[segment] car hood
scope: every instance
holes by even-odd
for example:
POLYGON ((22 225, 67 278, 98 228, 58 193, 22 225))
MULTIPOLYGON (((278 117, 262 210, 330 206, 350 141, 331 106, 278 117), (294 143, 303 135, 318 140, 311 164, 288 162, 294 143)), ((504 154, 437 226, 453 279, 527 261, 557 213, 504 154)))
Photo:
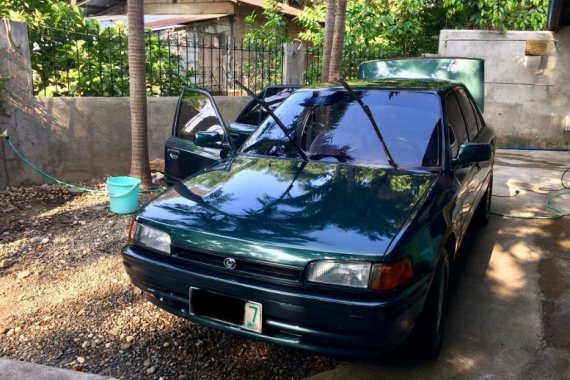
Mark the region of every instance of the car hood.
POLYGON ((239 156, 232 160, 182 181, 146 205, 137 216, 137 220, 169 232, 173 246, 231 256, 302 267, 311 259, 371 259, 379 260, 420 199, 430 186, 436 175, 428 172, 406 172, 388 168, 358 167, 349 165, 239 156))

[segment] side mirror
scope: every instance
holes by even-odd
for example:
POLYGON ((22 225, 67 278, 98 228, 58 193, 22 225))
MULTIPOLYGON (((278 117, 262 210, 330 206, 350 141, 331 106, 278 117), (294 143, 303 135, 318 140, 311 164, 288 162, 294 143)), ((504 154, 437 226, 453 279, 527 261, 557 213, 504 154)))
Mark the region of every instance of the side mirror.
POLYGON ((492 156, 492 147, 490 144, 474 143, 468 143, 460 145, 458 154, 456 158, 452 159, 452 165, 462 165, 475 163, 487 161, 491 160, 492 156))
POLYGON ((214 131, 200 131, 196 133, 194 141, 195 145, 202 147, 213 148, 223 148, 222 137, 218 132, 214 131))

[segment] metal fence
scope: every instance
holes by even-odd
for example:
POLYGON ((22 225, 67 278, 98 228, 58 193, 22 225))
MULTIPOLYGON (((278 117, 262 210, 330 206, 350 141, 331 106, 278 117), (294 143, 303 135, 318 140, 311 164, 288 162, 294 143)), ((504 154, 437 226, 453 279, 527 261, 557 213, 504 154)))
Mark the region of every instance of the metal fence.
MULTIPOLYGON (((175 96, 184 87, 202 87, 217 95, 244 95, 235 83, 235 78, 256 92, 269 84, 282 84, 283 46, 268 46, 232 41, 225 35, 199 34, 186 30, 181 31, 147 32, 145 40, 147 94, 153 96, 175 96)), ((63 26, 58 28, 30 29, 30 38, 34 76, 34 94, 41 96, 129 96, 127 32, 124 28, 102 28, 90 26, 82 30, 69 30, 63 26)), ((343 60, 343 74, 346 79, 356 78, 359 63, 364 61, 389 56, 380 51, 365 50, 361 52, 346 51, 343 60)), ((304 84, 315 84, 320 82, 322 49, 307 47, 305 57, 304 84)))
MULTIPOLYGON (((258 91, 270 84, 280 84, 282 80, 283 46, 266 46, 233 42, 221 35, 196 35, 185 31, 177 32, 168 31, 160 33, 146 32, 145 42, 147 94, 153 96, 177 96, 182 87, 201 87, 219 95, 242 95, 241 91, 234 81, 238 80, 254 91, 258 91)), ((62 28, 45 28, 30 31, 30 38, 34 76, 34 94, 41 96, 128 96, 128 47, 126 29, 66 30, 62 28)))
MULTIPOLYGON (((237 79, 249 88, 256 92, 270 84, 280 84, 282 80, 283 50, 282 46, 267 46, 232 42, 220 35, 212 35, 204 37, 189 36, 185 33, 174 33, 168 32, 159 36, 157 42, 161 49, 167 49, 172 60, 177 60, 178 69, 176 76, 180 78, 181 73, 185 73, 188 80, 183 83, 176 83, 176 79, 171 75, 168 79, 168 83, 162 81, 158 87, 167 89, 170 94, 174 84, 178 92, 182 84, 186 86, 195 86, 207 89, 214 94, 221 95, 243 95, 242 91, 233 80, 237 79)), ((156 95, 166 95, 165 90, 156 95)), ((152 57, 147 54, 148 59, 152 62, 152 57)))
MULTIPOLYGON (((364 62, 372 60, 388 58, 416 56, 420 53, 417 50, 413 50, 389 51, 368 48, 370 49, 362 49, 358 51, 346 49, 343 56, 342 69, 343 78, 348 80, 357 78, 359 65, 364 62)), ((322 48, 307 47, 306 52, 304 74, 304 84, 308 85, 320 83, 322 70, 322 48)))

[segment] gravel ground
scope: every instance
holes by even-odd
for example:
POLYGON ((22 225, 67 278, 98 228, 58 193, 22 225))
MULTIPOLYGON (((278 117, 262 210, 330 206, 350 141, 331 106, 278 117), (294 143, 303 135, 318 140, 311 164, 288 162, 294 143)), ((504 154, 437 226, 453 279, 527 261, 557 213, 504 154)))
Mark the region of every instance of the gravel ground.
MULTIPOLYGON (((340 363, 331 358, 304 353, 238 337, 201 326, 171 315, 145 301, 140 291, 131 285, 123 269, 119 251, 125 241, 131 217, 109 214, 106 196, 92 193, 75 193, 58 186, 41 186, 12 188, 0 193, 0 356, 127 379, 152 378, 204 378, 208 379, 227 378, 302 378, 334 367, 340 363)), ((85 185, 103 189, 103 181, 94 181, 85 185)))

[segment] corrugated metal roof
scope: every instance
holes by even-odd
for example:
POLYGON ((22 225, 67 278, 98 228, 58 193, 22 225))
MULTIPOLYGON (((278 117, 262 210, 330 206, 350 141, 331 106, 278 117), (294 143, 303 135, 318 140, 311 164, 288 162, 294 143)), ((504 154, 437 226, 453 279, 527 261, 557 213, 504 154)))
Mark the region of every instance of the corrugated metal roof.
MULTIPOLYGON (((229 14, 197 14, 195 15, 144 15, 144 20, 145 28, 149 28, 152 30, 158 30, 172 28, 191 23, 200 21, 213 20, 229 16, 229 14)), ((126 15, 106 15, 104 16, 95 16, 90 18, 98 20, 103 27, 107 27, 119 22, 125 25, 129 23, 126 15)))
MULTIPOLYGON (((119 3, 126 2, 125 0, 84 0, 80 1, 78 5, 86 10, 87 14, 91 14, 100 12, 113 6, 119 3)), ((286 15, 293 17, 299 16, 302 12, 301 10, 285 4, 281 3, 277 5, 280 12, 286 15)), ((228 0, 235 4, 245 4, 259 8, 265 9, 266 8, 264 0, 228 0)))
POLYGON ((180 15, 167 17, 152 21, 145 21, 145 27, 152 29, 152 30, 169 28, 177 26, 194 22, 216 19, 229 16, 229 14, 202 14, 198 15, 180 15))

